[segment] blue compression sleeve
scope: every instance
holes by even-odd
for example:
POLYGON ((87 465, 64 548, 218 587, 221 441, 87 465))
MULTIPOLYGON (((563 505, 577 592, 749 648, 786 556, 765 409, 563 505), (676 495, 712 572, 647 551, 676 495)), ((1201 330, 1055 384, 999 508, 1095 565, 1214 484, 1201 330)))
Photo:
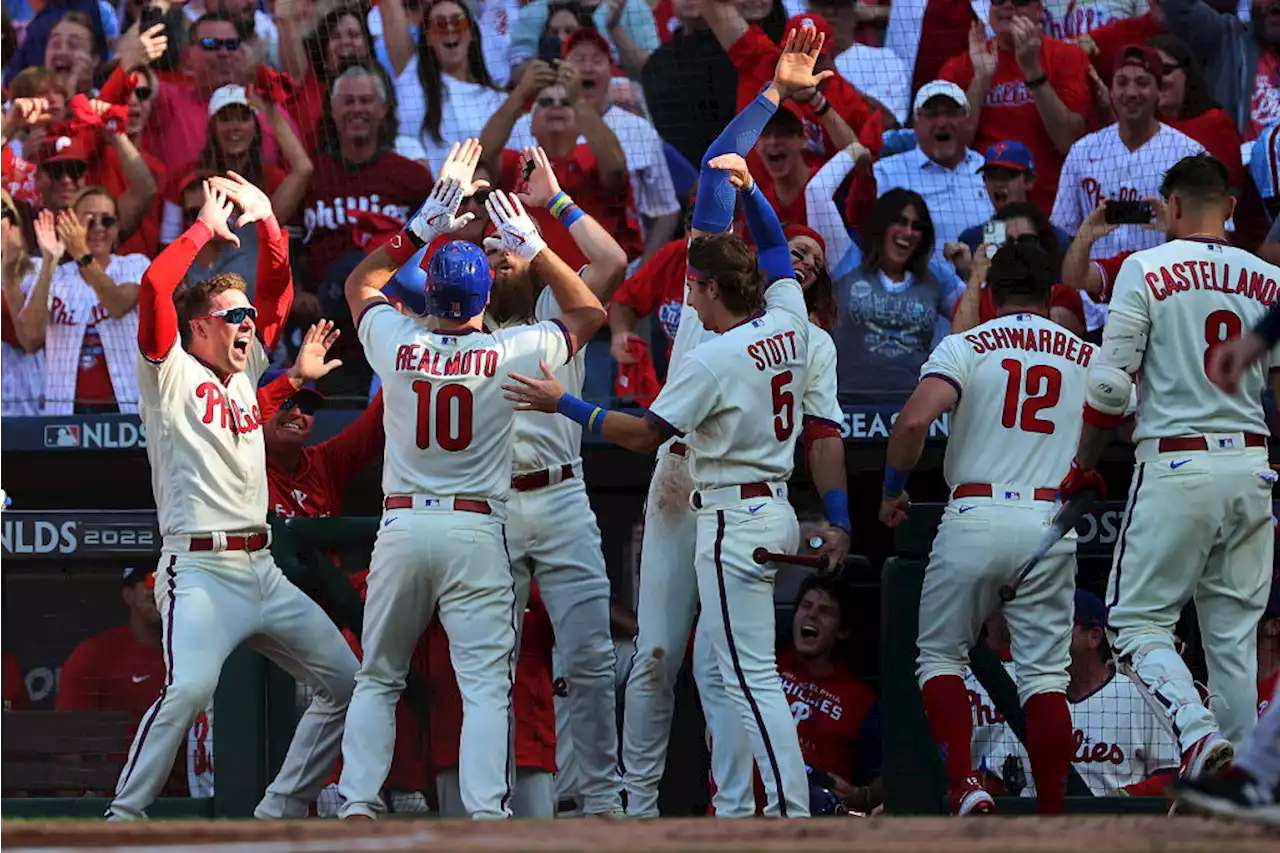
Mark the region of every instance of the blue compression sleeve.
POLYGON ((748 228, 757 248, 758 266, 764 274, 768 283, 784 278, 794 278, 795 274, 786 237, 781 224, 774 209, 757 185, 753 185, 749 193, 742 193, 743 209, 748 228))
POLYGON ((698 182, 698 192, 691 224, 696 229, 716 234, 726 232, 732 224, 736 195, 729 183, 727 171, 707 168, 706 163, 720 154, 735 153, 745 157, 758 138, 764 127, 776 112, 778 107, 761 94, 729 123, 707 150, 702 159, 698 182))

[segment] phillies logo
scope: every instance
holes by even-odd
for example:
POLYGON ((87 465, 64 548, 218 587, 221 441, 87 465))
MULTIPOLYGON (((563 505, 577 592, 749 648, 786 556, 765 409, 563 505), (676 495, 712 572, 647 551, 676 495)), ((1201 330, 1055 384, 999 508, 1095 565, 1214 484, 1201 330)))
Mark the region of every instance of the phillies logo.
POLYGON ((229 428, 234 434, 248 434, 260 427, 260 409, 255 404, 249 412, 242 410, 234 399, 228 398, 223 392, 220 386, 212 382, 203 382, 196 388, 196 398, 205 400, 204 413, 201 421, 207 425, 214 425, 216 415, 218 426, 225 429, 229 428))
POLYGON ((811 707, 806 703, 802 701, 796 701, 791 703, 790 708, 791 712, 796 723, 798 724, 810 718, 812 711, 811 707))
MULTIPOLYGON (((1094 177, 1086 177, 1081 180, 1081 187, 1088 200, 1088 205, 1090 209, 1096 208, 1103 197, 1102 189, 1099 182, 1094 177)), ((1135 188, 1122 186, 1117 189, 1114 198, 1121 201, 1138 201, 1141 197, 1140 191, 1135 188)))
POLYGON ((1116 766, 1124 764, 1126 757, 1124 752, 1118 745, 1100 741, 1091 744, 1083 731, 1076 729, 1074 733, 1074 740, 1075 750, 1073 758, 1073 763, 1110 763, 1116 766))

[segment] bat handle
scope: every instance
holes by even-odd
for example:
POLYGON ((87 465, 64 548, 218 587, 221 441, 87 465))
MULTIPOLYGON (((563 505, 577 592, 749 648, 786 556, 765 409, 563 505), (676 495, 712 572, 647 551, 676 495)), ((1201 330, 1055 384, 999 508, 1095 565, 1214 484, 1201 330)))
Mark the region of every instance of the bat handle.
POLYGON ((1016 596, 1016 589, 1011 585, 1006 584, 1001 586, 998 592, 999 598, 1002 603, 1008 603, 1014 600, 1016 596))
POLYGON ((821 572, 826 572, 830 566, 830 556, 825 554, 817 555, 796 555, 771 552, 762 547, 757 547, 753 553, 753 562, 762 565, 770 562, 814 568, 821 572))

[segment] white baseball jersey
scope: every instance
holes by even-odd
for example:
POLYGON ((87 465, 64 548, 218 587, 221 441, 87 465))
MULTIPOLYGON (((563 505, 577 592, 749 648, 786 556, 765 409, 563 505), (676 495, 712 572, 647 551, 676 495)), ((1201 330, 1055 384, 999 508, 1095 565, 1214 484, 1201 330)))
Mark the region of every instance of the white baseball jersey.
POLYGON ((249 347, 247 368, 224 381, 183 348, 177 337, 165 357, 156 362, 139 352, 136 364, 141 419, 147 433, 147 450, 161 536, 256 531, 265 530, 268 497, 264 443, 256 394, 258 382, 268 365, 267 353, 258 339, 249 347))
MULTIPOLYGON (((580 461, 582 429, 581 425, 556 413, 519 412, 515 420, 515 443, 513 453, 514 473, 519 474, 556 468, 565 463, 575 464, 580 461)), ((585 377, 585 353, 588 346, 584 345, 566 364, 554 370, 555 375, 569 394, 580 397, 585 377)), ((545 286, 536 300, 534 315, 535 321, 546 322, 560 316, 561 312, 550 286, 545 286)), ((527 325, 514 321, 497 327, 509 329, 527 325)), ((540 371, 533 376, 541 377, 540 371)))
POLYGON ((367 307, 358 322, 358 333, 368 361, 382 381, 387 413, 383 489, 386 495, 464 496, 505 501, 510 488, 516 409, 504 398, 501 386, 510 371, 529 376, 540 376, 539 360, 563 366, 572 354, 571 339, 562 321, 554 320, 486 333, 476 330, 432 330, 386 303, 367 307))
POLYGON ((1212 240, 1184 239, 1129 256, 1116 278, 1107 330, 1114 330, 1116 324, 1135 324, 1147 333, 1145 352, 1137 354, 1140 395, 1135 440, 1205 433, 1245 432, 1265 435, 1269 434, 1261 401, 1268 365, 1264 360, 1244 370, 1236 394, 1228 394, 1209 381, 1206 373, 1210 349, 1256 326, 1276 299, 1280 270, 1250 253, 1212 240))
POLYGON ((829 333, 810 322, 809 327, 809 357, 806 373, 806 383, 801 402, 801 413, 805 421, 813 419, 825 421, 838 428, 842 425, 843 411, 838 402, 836 365, 837 359, 837 349, 829 333))
POLYGON ((949 335, 937 346, 921 369, 921 379, 933 376, 953 384, 960 396, 950 420, 950 432, 944 459, 944 475, 950 487, 965 483, 989 483, 1055 488, 1069 470, 1081 430, 1087 371, 1096 349, 1057 324, 1038 314, 1011 314, 995 318, 964 333, 949 335))
POLYGON ((797 396, 802 397, 807 384, 809 324, 801 286, 792 277, 774 282, 765 292, 765 310, 686 353, 675 377, 670 378, 649 411, 679 435, 697 431, 696 451, 690 462, 691 479, 697 488, 705 489, 759 482, 785 482, 792 473, 798 428, 797 396))
MULTIPOLYGON (((1200 144, 1181 132, 1164 124, 1159 124, 1159 131, 1139 149, 1131 152, 1119 137, 1118 126, 1114 124, 1094 133, 1086 135, 1072 145, 1063 166, 1051 218, 1051 223, 1074 236, 1081 224, 1103 198, 1132 201, 1157 195, 1166 171, 1182 158, 1205 152, 1200 144)), ((1090 253, 1093 258, 1111 257, 1123 251, 1155 247, 1164 241, 1165 234, 1137 225, 1123 225, 1094 244, 1090 253)))
MULTIPOLYGON (((979 770, 992 772, 998 777, 1002 777, 1002 768, 994 764, 996 760, 1003 762, 1011 749, 1025 758, 1025 752, 1019 752, 1021 745, 1008 727, 1006 719, 998 710, 984 687, 972 670, 966 666, 964 682, 973 718, 972 739, 972 765, 979 770)), ((1016 667, 1013 661, 1002 661, 1002 666, 1016 685, 1016 667)))
MULTIPOLYGON (((1181 759, 1179 747, 1164 719, 1157 716, 1143 699, 1136 685, 1123 673, 1117 673, 1094 693, 1069 705, 1074 729, 1073 766, 1095 796, 1117 796, 1122 789, 1143 781, 1157 771, 1178 769, 1181 759)), ((1021 796, 1035 796, 1035 786, 1025 748, 1005 723, 999 727, 999 739, 991 744, 987 757, 989 771, 1002 777, 1005 759, 1015 754, 1023 763, 1026 785, 1021 796)), ((986 717, 995 712, 991 700, 974 679, 979 692, 977 702, 986 717)))

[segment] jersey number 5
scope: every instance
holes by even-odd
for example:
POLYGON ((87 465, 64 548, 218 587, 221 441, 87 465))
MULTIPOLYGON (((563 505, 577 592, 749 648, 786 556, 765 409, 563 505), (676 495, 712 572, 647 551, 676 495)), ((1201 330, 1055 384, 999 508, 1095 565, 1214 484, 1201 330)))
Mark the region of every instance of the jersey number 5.
POLYGON ((1025 386, 1026 397, 1019 408, 1023 387, 1023 364, 1015 359, 1004 359, 1001 365, 1009 374, 1003 407, 1002 424, 1006 429, 1020 428, 1024 431, 1043 434, 1052 434, 1055 430, 1055 423, 1037 417, 1042 410, 1055 406, 1059 401, 1063 376, 1058 368, 1045 365, 1033 365, 1026 371, 1025 386))
POLYGON ((1209 367, 1213 353, 1216 348, 1241 336, 1243 323, 1239 316, 1228 310, 1218 310, 1209 314, 1205 323, 1205 334, 1206 350, 1204 354, 1204 368, 1207 377, 1209 374, 1209 367))
POLYGON ((775 374, 771 381, 771 386, 773 406, 773 422, 776 439, 781 442, 785 441, 792 435, 794 427, 794 412, 795 406, 794 395, 787 388, 788 384, 793 380, 793 375, 791 371, 785 371, 775 374))
POLYGON ((433 385, 427 380, 417 380, 412 383, 412 388, 418 399, 416 440, 419 449, 426 449, 432 446, 434 432, 434 443, 442 449, 449 452, 461 451, 470 445, 472 438, 473 410, 473 395, 467 387, 454 383, 441 385, 433 395, 433 385))

